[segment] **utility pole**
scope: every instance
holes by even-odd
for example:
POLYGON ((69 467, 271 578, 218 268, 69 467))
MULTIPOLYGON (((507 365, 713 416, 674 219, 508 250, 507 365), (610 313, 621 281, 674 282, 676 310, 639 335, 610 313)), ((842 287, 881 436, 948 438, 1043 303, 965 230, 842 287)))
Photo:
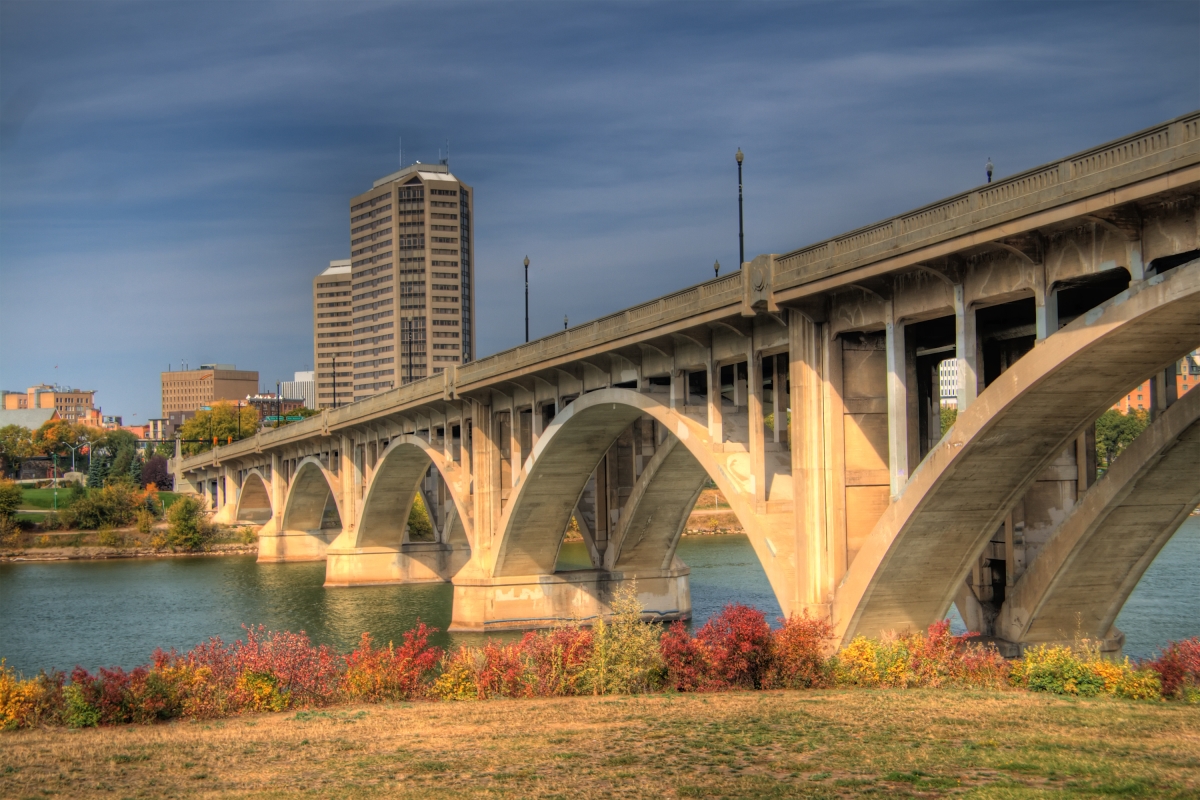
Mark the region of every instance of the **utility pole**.
POLYGON ((527 255, 524 260, 525 292, 525 342, 529 343, 529 289, 528 270, 530 262, 527 255))

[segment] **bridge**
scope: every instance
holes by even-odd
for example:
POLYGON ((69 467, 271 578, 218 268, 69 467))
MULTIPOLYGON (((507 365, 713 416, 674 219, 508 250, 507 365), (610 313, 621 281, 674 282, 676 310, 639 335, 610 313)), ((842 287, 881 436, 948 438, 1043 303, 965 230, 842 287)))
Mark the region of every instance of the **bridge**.
POLYGON ((454 584, 453 630, 524 628, 604 614, 616 586, 634 579, 648 617, 666 620, 690 616, 689 569, 675 553, 685 521, 706 481, 715 481, 743 525, 784 612, 827 617, 841 638, 926 627, 956 604, 972 628, 1015 646, 1085 634, 1118 651, 1123 637, 1112 623, 1134 584, 1200 498, 1200 391, 1176 402, 1173 364, 1200 343, 1200 118, 1199 112, 788 254, 757 256, 737 272, 278 429, 173 462, 179 488, 204 494, 222 521, 260 523, 260 561, 325 560, 327 586, 438 581, 454 584), (1094 422, 1108 407, 1149 377, 1152 427, 1096 481, 1094 422), (558 570, 558 552, 572 519, 577 520, 591 559, 591 569, 558 570), (942 435, 937 372, 945 360, 956 368, 958 417, 942 435), (419 493, 435 529, 423 542, 405 525, 419 493))

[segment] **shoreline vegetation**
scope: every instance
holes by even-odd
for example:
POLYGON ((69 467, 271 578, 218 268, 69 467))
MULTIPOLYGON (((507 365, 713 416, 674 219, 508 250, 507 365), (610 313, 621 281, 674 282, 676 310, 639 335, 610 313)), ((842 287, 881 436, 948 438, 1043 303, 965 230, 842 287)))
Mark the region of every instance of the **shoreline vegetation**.
POLYGON ((190 720, 218 720, 250 713, 332 708, 357 703, 478 701, 582 696, 705 695, 736 691, 840 689, 912 689, 1006 691, 1087 698, 1104 696, 1142 702, 1170 700, 1183 705, 1200 705, 1200 638, 1171 643, 1151 662, 1104 660, 1097 643, 1079 639, 1073 644, 1029 647, 1021 659, 1006 661, 993 646, 950 634, 948 621, 937 622, 924 632, 887 635, 875 640, 859 637, 836 649, 829 623, 807 617, 790 617, 773 630, 759 610, 732 603, 693 634, 680 622, 667 627, 643 621, 635 586, 626 584, 613 599, 613 617, 585 628, 577 622, 527 634, 519 641, 488 641, 481 646, 462 645, 447 651, 429 645, 430 628, 419 622, 400 642, 380 646, 364 632, 358 647, 344 655, 310 641, 307 635, 247 627, 245 638, 228 645, 216 637, 184 653, 155 651, 151 663, 128 671, 118 667, 23 676, 0 664, 0 729, 56 727, 80 728, 190 720))

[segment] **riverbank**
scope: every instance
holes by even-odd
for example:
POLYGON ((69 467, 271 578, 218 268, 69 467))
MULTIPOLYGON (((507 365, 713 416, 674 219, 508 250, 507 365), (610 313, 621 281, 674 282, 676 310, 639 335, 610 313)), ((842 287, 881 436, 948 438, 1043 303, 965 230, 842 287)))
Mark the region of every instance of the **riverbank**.
POLYGON ((349 706, 334 710, 252 715, 217 721, 73 731, 39 730, 0 734, 0 796, 19 797, 57 793, 74 797, 230 795, 445 797, 774 797, 941 796, 966 793, 986 797, 1070 796, 1195 797, 1200 790, 1200 717, 1194 706, 1101 699, 1069 699, 1019 692, 856 690, 800 691, 349 706))
POLYGON ((213 545, 206 551, 173 551, 146 546, 124 547, 85 546, 41 547, 0 551, 0 562, 33 562, 78 561, 114 559, 181 558, 258 554, 258 543, 226 543, 213 545))

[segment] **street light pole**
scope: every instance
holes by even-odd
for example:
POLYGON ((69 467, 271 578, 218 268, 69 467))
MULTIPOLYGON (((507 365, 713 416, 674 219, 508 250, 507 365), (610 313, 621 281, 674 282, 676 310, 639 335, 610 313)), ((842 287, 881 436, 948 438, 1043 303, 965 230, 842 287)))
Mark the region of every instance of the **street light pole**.
POLYGON ((527 255, 524 260, 525 292, 525 342, 529 343, 529 289, 528 270, 530 261, 527 255))
POLYGON ((745 262, 744 245, 743 208, 743 193, 742 166, 744 155, 739 146, 735 156, 738 167, 738 192, 739 214, 739 270, 745 262))

